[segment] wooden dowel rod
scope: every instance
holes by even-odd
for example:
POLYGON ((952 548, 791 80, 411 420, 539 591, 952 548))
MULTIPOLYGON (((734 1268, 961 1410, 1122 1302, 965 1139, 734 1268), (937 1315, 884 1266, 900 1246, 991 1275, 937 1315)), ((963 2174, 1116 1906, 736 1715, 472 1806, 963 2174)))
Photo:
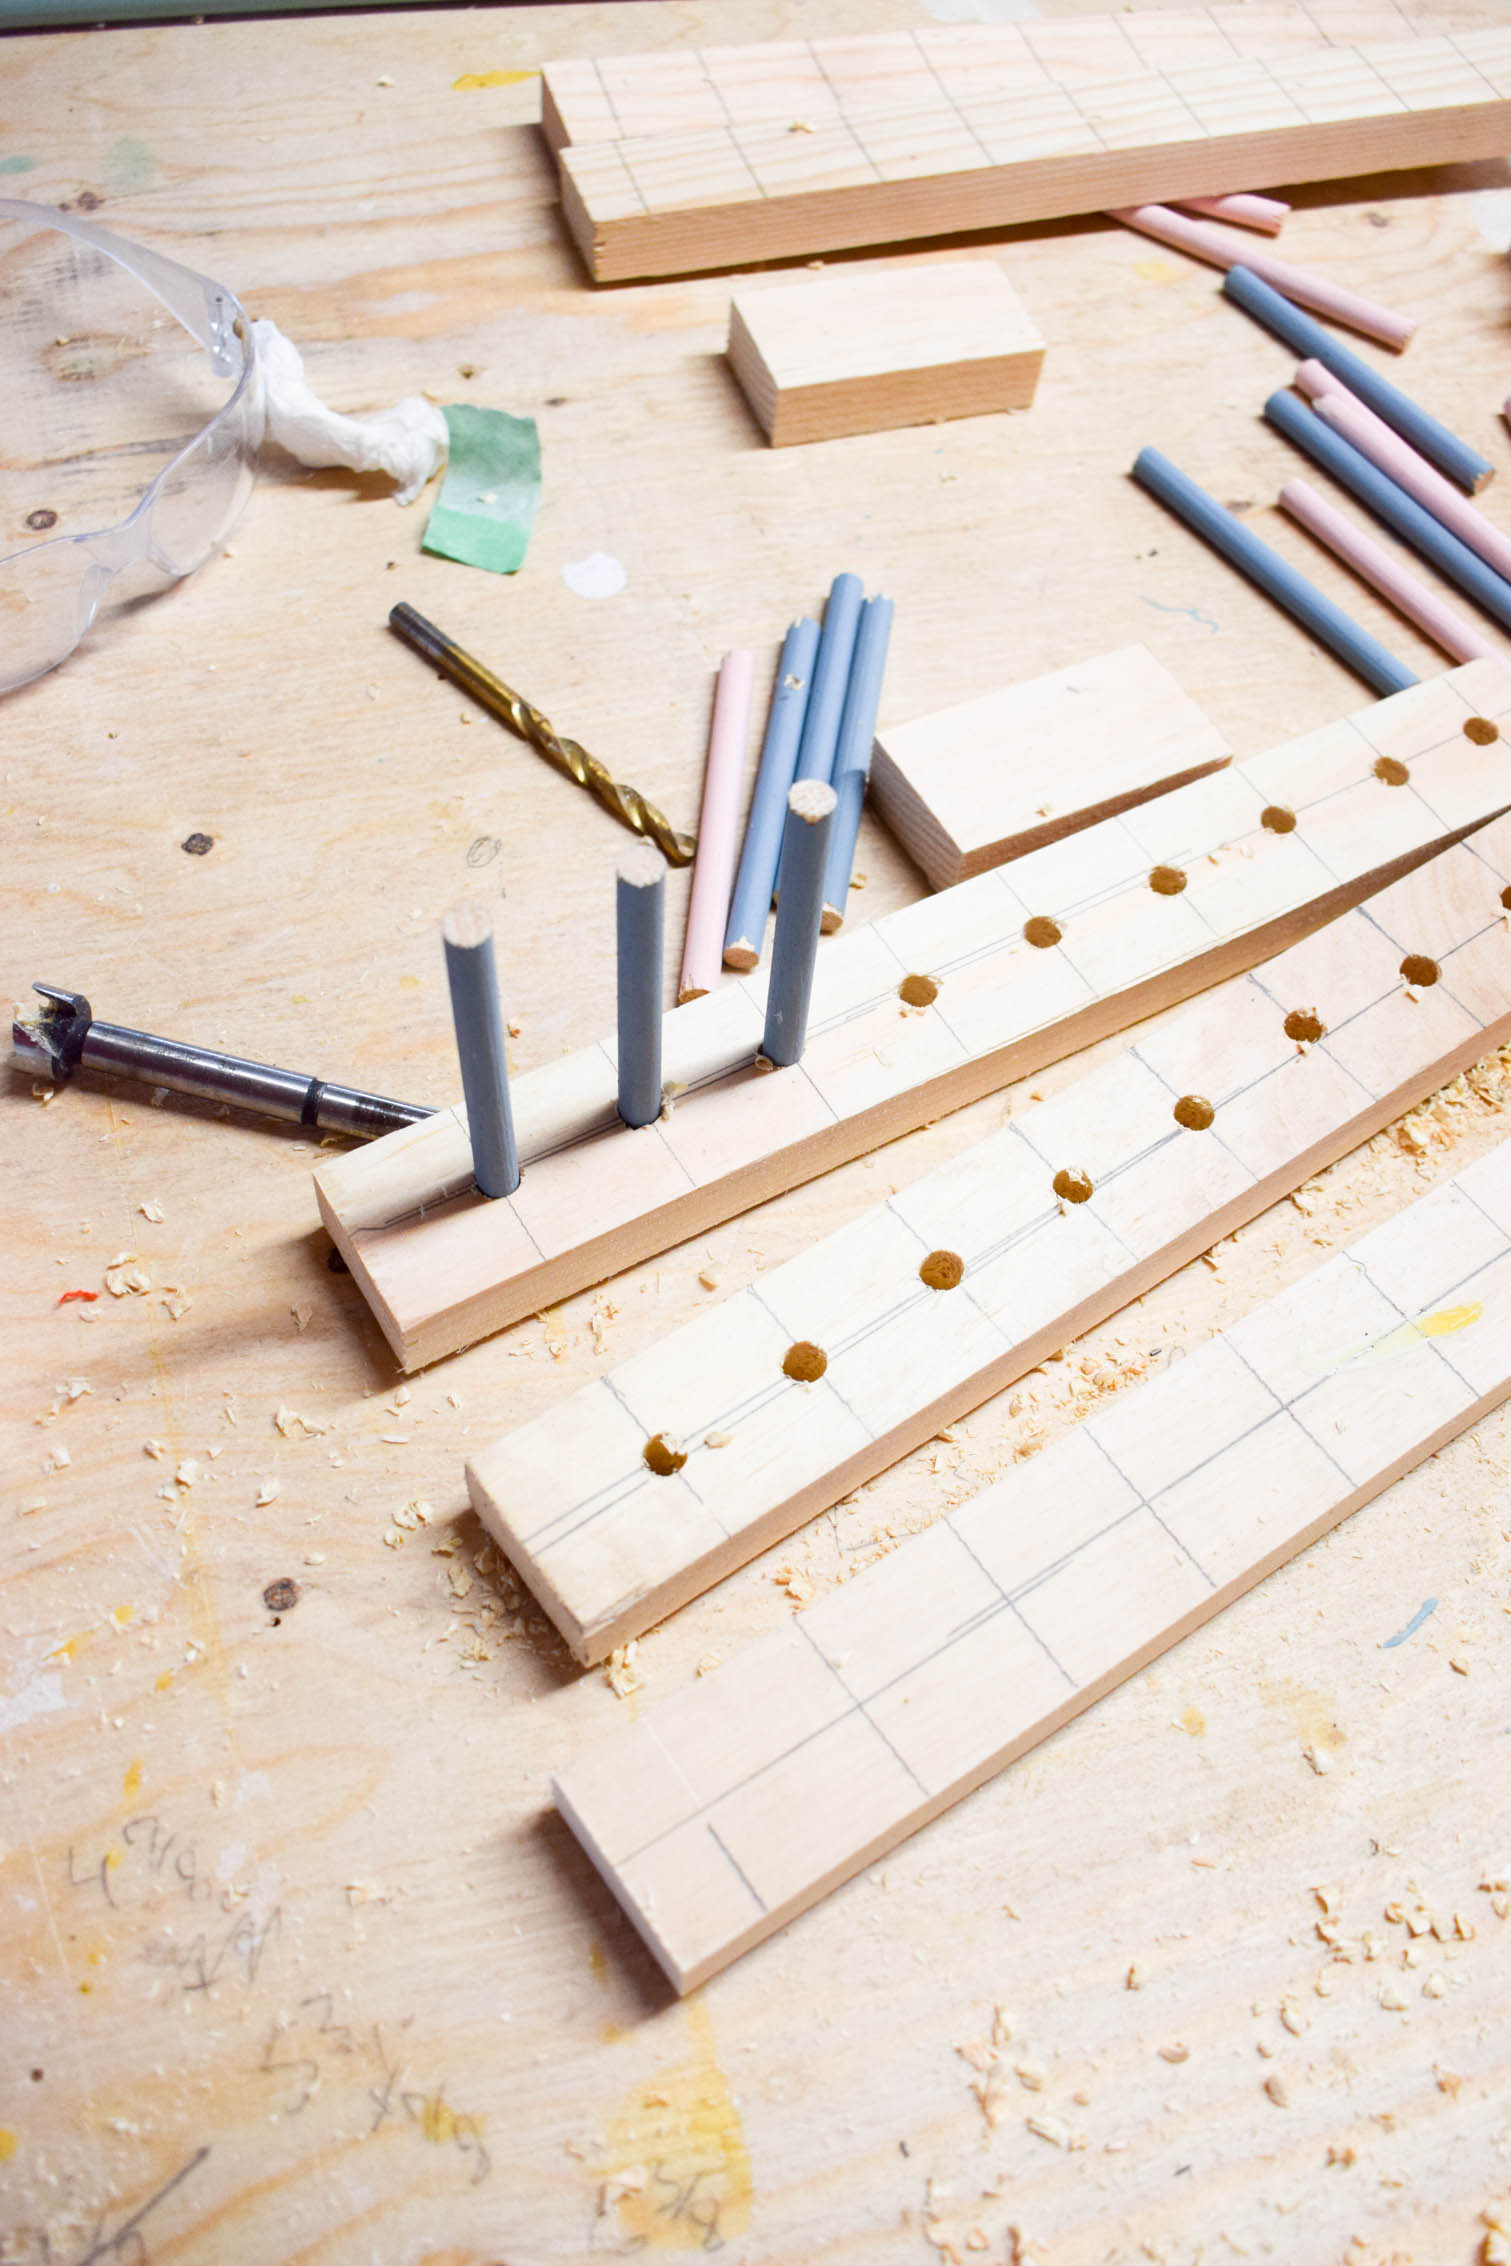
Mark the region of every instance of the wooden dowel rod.
POLYGON ((1479 509, 1335 379, 1329 389, 1313 396, 1314 412, 1480 557, 1502 578, 1511 579, 1511 539, 1489 521, 1479 509))
POLYGON ((735 863, 739 799, 753 688, 754 655, 744 648, 727 653, 720 670, 712 719, 678 997, 682 1002, 711 991, 718 976, 735 863))
POLYGON ((1279 234, 1292 208, 1281 200, 1248 192, 1212 197, 1183 197, 1174 201, 1183 209, 1204 217, 1226 221, 1272 236, 1279 234))
POLYGON ((823 902, 825 867, 836 798, 833 787, 820 780, 799 780, 790 791, 782 852, 782 887, 774 934, 762 1056, 773 1067, 790 1067, 799 1061, 804 1049, 823 902))
POLYGON ((1494 476, 1491 461, 1459 438, 1390 381, 1264 280, 1249 264, 1232 267, 1223 282, 1222 293, 1298 355, 1322 361, 1362 401, 1467 493, 1476 493, 1494 476))
POLYGON ((1280 489, 1279 503, 1291 516, 1382 595, 1456 661, 1494 657, 1492 644, 1389 553, 1303 480, 1293 480, 1280 489))
POLYGON ((809 702, 820 637, 819 623, 807 616, 790 626, 782 650, 731 904, 723 955, 725 966, 747 973, 758 964, 775 886, 789 791, 794 781, 800 740, 809 702))
POLYGON ((450 995, 476 1183, 483 1195, 496 1198, 513 1195, 521 1178, 509 1093, 505 1033, 499 997, 491 917, 482 905, 471 900, 448 913, 443 920, 443 939, 450 995))
POLYGON ((863 608, 838 737, 833 778, 837 801, 828 850, 822 918, 823 933, 835 932, 844 920, 860 820, 866 791, 894 610, 892 600, 880 596, 866 602, 863 608))
POLYGON ((1292 302, 1313 309, 1400 352, 1408 344, 1417 326, 1416 319, 1385 308, 1306 270, 1256 250, 1208 223, 1190 218, 1157 203, 1116 210, 1109 216, 1137 231, 1221 268, 1241 265, 1292 302))
POLYGON ((844 572, 834 579, 826 605, 812 688, 803 727, 794 778, 827 782, 832 778, 835 749, 858 626, 863 587, 858 576, 844 572))
POLYGON ((1402 691, 1420 680, 1283 559, 1156 449, 1144 448, 1133 466, 1133 478, 1323 643, 1379 693, 1402 691))
POLYGON ((1263 410, 1267 421, 1337 479, 1413 549, 1507 629, 1511 629, 1511 584, 1495 573, 1488 564, 1321 419, 1288 388, 1270 395, 1263 410))
POLYGON ((662 1105, 662 1006, 664 915, 666 862, 652 844, 643 844, 628 850, 619 862, 616 879, 617 994, 617 1086, 619 1115, 627 1126, 642 1127, 658 1119, 662 1105))

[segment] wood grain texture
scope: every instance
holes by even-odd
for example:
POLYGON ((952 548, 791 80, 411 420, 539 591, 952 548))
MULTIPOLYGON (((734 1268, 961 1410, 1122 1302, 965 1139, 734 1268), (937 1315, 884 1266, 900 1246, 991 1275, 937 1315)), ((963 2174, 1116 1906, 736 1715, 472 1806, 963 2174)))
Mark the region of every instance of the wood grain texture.
MULTIPOLYGON (((953 98, 920 55, 900 66, 891 106, 850 110, 819 124, 803 116, 727 122, 709 130, 567 145, 558 152, 564 215, 596 281, 662 276, 1153 203, 1209 192, 1216 181, 1328 180, 1368 171, 1498 154, 1511 138, 1511 31, 1426 37, 1137 71, 1127 77, 1002 94, 970 74, 953 98)), ((805 90, 796 84, 788 108, 800 114, 805 90)))
POLYGON ((1229 759, 1220 734, 1146 647, 1137 646, 1094 657, 1027 682, 1007 685, 878 733, 872 757, 870 800, 936 889, 945 888, 1217 769, 1229 759))
POLYGON ((514 1196, 488 1201, 474 1188, 464 1117, 455 1107, 318 1166, 315 1177, 322 1216, 403 1365, 412 1370, 1023 1075, 1271 952, 1511 802, 1511 758, 1500 736, 1483 746, 1465 737, 1465 723, 1482 711, 1511 731, 1511 681, 1495 664, 1472 663, 1228 773, 1214 775, 926 901, 821 946, 803 1060, 778 1071, 759 1066, 769 967, 735 979, 668 1015, 663 1030, 663 1072, 674 1106, 656 1124, 630 1130, 617 1120, 617 1049, 607 1040, 514 1082, 513 1108, 524 1177, 514 1196), (1412 768, 1409 792, 1377 774, 1380 763, 1412 768))
POLYGON ((1501 894, 1511 885, 1511 822, 1503 818, 1300 943, 1190 1004, 1160 1030, 879 1207, 468 1462, 473 1504, 580 1660, 600 1659, 1144 1292, 1511 1034, 1511 937, 1501 894))
MULTIPOLYGON (((106 2266, 599 2266, 618 2249, 656 2266, 719 2239, 716 2266, 1000 2266, 1017 2245, 1057 2266, 1229 2254, 1301 2265, 1472 2258, 1505 2180, 1503 2010, 1511 2001, 1511 1928, 1478 1883, 1503 1854, 1508 1410, 1497 1415, 766 1948, 678 2002, 549 1801, 549 1772, 786 1618, 785 1565, 820 1593, 1061 1428, 1097 1379, 1176 1357, 1504 1134, 1494 1061, 1148 1298, 643 1639, 619 1690, 574 1668, 467 1508, 462 1460, 997 1126, 995 1096, 466 1351, 398 1391, 392 1354, 319 1225, 315 1137, 84 1076, 44 1108, 23 1076, 0 1081, 7 1229, 0 1705, 4 2243, 28 2266, 76 2266, 145 2211, 106 2266), (987 2120, 977 2093, 997 2003, 1014 2029, 987 2120), (103 1269, 134 1250, 153 1289, 112 1298, 103 1269), (1027 2114, 1085 2139, 1072 2151, 1027 2130, 1027 2114), (1449 1932, 1407 1940, 1421 1900, 1449 1932)), ((321 398, 352 412, 424 391, 537 418, 546 477, 529 559, 509 583, 429 557, 384 484, 269 461, 229 550, 164 598, 103 620, 63 670, 4 702, 8 981, 74 983, 110 1018, 438 1104, 458 1090, 437 926, 463 890, 493 906, 519 1081, 613 1027, 613 870, 630 836, 425 669, 384 627, 407 597, 689 828, 696 818, 713 669, 733 644, 765 647, 850 564, 898 598, 887 714, 904 717, 1143 638, 1245 757, 1358 707, 1348 675, 1174 528, 1155 530, 1124 473, 1140 441, 1189 435, 1192 469, 1425 673, 1433 651, 1266 505, 1293 466, 1249 409, 1291 359, 1216 299, 1212 274, 1101 224, 1018 235, 994 252, 1054 344, 1032 415, 859 437, 811 458, 764 447, 723 358, 729 280, 589 291, 535 123, 542 57, 902 30, 917 0, 604 0, 602 5, 409 9, 6 38, 0 152, 36 161, 6 185, 49 202, 104 198, 97 219, 225 280, 298 342, 321 398), (562 576, 597 550, 621 561, 626 588, 588 601, 562 576)), ((1505 356, 1504 281, 1480 231, 1500 166, 1353 185, 1298 202, 1286 249, 1426 318, 1409 356, 1412 392, 1511 465, 1487 376, 1505 356)), ((853 919, 915 902, 922 878, 868 810, 853 919)), ((1042 0, 1035 37, 1079 33, 1062 0, 1042 0)), ((1234 21, 1294 23, 1289 6, 1245 0, 1234 21)), ((679 937, 688 877, 671 875, 667 921, 679 937)))
POLYGON ((979 1495, 709 1676, 664 1699, 555 1779, 556 1803, 678 1991, 695 1988, 1191 1633, 1511 1395, 1511 1146, 1508 1142, 979 1495))
POLYGON ((1036 325, 994 260, 978 259, 936 265, 925 271, 864 268, 749 289, 732 300, 727 354, 732 368, 769 443, 778 447, 1031 406, 1046 350, 1036 325))

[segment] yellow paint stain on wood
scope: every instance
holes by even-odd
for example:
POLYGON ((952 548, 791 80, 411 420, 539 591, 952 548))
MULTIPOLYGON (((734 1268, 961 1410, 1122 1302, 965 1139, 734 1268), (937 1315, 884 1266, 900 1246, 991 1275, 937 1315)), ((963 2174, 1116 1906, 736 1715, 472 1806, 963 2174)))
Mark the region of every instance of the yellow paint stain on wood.
POLYGON ((119 1605, 111 1610, 110 1618, 118 1629, 125 1629, 135 1618, 135 1606, 128 1602, 119 1605))
POLYGON ((1172 263, 1155 258, 1136 261, 1133 272, 1141 279, 1156 285, 1164 285, 1178 282, 1189 270, 1176 268, 1172 263))
POLYGON ((753 2183, 740 2117, 717 2058, 711 2018, 699 1998, 685 2002, 693 2049, 688 2059, 653 2076, 633 2090, 609 2128, 601 2209, 620 2237, 638 2249, 709 2250, 749 2228, 753 2183))
POLYGON ((463 74, 451 83, 453 91, 471 91, 519 84, 540 77, 538 69, 499 70, 463 74))
POLYGON ((166 1691, 171 1685, 174 1679, 172 1670, 159 1674, 154 1681, 154 1690, 159 1693, 166 1691))
POLYGON ((1200 1736, 1206 1729, 1206 1718, 1200 1709, 1194 1705, 1190 1705, 1182 1713, 1179 1719, 1180 1727, 1193 1736, 1200 1736))
POLYGON ((128 1798, 134 1797, 140 1789, 143 1775, 143 1763, 139 1757, 130 1763, 123 1776, 123 1793, 128 1798))
POLYGON ((13 2159, 17 2151, 18 2143, 17 2135, 10 2128, 0 2127, 0 2162, 7 2162, 13 2159))
POLYGON ((1424 1338, 1450 1334, 1472 1326, 1483 1317, 1483 1302, 1472 1301, 1458 1306, 1442 1309, 1418 1319, 1415 1327, 1424 1338))
POLYGON ((87 1628, 66 1640, 46 1656, 49 1660, 64 1660, 71 1665, 95 1632, 87 1628))

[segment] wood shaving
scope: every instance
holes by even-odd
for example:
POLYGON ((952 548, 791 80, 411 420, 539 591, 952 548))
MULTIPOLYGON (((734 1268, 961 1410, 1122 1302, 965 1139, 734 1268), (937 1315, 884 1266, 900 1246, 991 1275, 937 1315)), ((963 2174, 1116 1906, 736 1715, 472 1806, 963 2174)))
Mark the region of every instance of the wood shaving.
POLYGON ((1308 1743, 1302 1750, 1303 1756, 1317 1776, 1326 1776, 1332 1769, 1332 1756, 1327 1750, 1308 1743))
POLYGON ((1183 2041, 1176 2040, 1157 2048, 1160 2058, 1171 2064, 1182 2064, 1190 2058, 1190 2047, 1183 2041))
POLYGON ((1043 2065, 1031 2059, 1026 2059, 1015 2065, 1014 2073, 1023 2088, 1035 2092, 1042 2091, 1048 2073, 1043 2065))
POLYGON ((191 1296, 178 1285, 165 1285, 163 1294, 160 1299, 160 1303, 172 1321, 177 1322, 190 1310, 192 1303, 191 1296))
POLYGON ((713 1451, 731 1444, 732 1435, 726 1431, 716 1429, 705 1435, 704 1445, 713 1451))
POLYGON ((268 1479, 260 1484, 255 1500, 255 1507, 266 1507, 278 1498, 281 1492, 280 1482, 276 1479, 268 1479))
POLYGON ((1378 1996, 1378 2003, 1385 2011, 1404 2011, 1407 2001, 1398 1986, 1391 1982, 1387 1982, 1381 1986, 1378 1996))
POLYGON ((1351 2143, 1330 2142, 1327 2149, 1326 2164, 1347 2167, 1354 2165, 1357 2160, 1357 2152, 1351 2143))
POLYGON ((1284 2078, 1278 2073, 1273 2073, 1264 2080, 1262 2089, 1271 2102, 1280 2107, 1289 2105, 1289 2093, 1284 2078))
POLYGON ((1447 1985, 1444 1977, 1439 1971, 1432 1971, 1424 1980, 1422 1986, 1422 1995, 1428 1998, 1439 1999, 1446 1995, 1447 1985))
POLYGON ((104 1269, 104 1286, 113 1298, 122 1298, 132 1295, 144 1295, 152 1288, 150 1275, 134 1252, 121 1252, 104 1269))
POLYGON ((1146 1978, 1145 1970, 1135 1961, 1128 1967, 1124 1980, 1124 1987, 1131 1991, 1142 1989, 1146 1978))
POLYGON ((701 1656, 697 1664, 695 1672, 697 1676, 702 1677, 715 1671, 722 1663, 722 1656, 716 1652, 708 1652, 701 1656))
POLYGON ((275 1412, 272 1419, 275 1428, 283 1438, 290 1439, 301 1433, 311 1437, 324 1435, 325 1429, 302 1414, 286 1406, 280 1405, 275 1412))
POLYGON ((54 1472, 70 1466, 72 1459, 67 1448, 60 1442, 54 1444, 44 1462, 44 1471, 54 1472))
POLYGON ((1307 2019, 1298 2001, 1293 1997, 1288 1996, 1282 1999, 1279 2010, 1279 2018, 1282 2025, 1292 2036, 1301 2036, 1308 2027, 1307 2019))
POLYGON ((161 1224, 165 1218, 163 1207, 156 1199, 148 1199, 137 1206, 139 1214, 146 1220, 154 1224, 161 1224))
POLYGON ((605 1665, 605 1680, 618 1698, 627 1699, 644 1687, 644 1676, 638 1664, 639 1647, 637 1640, 631 1640, 624 1645, 614 1649, 605 1665))
POLYGON ((473 1577, 464 1560, 454 1557, 448 1564, 446 1571, 448 1586, 452 1595, 459 1600, 468 1596, 473 1586, 473 1577))
POLYGON ((375 1902, 387 1902, 391 1900, 391 1892, 382 1882, 374 1879, 353 1879, 344 1884, 349 1906, 358 1907, 375 1902))
POLYGON ((1054 2116, 1043 2117, 1031 2116, 1025 2120, 1026 2128, 1030 2134, 1060 2148, 1073 2149, 1084 2144, 1078 2138, 1065 2120, 1054 2116))
POLYGON ((180 1487, 187 1490, 196 1484, 200 1475, 200 1467, 193 1458, 183 1458, 177 1466, 174 1475, 175 1482, 180 1487))
POLYGON ((701 1287, 708 1291, 717 1290, 720 1284, 720 1277, 712 1267, 706 1266, 699 1271, 697 1279, 701 1287))

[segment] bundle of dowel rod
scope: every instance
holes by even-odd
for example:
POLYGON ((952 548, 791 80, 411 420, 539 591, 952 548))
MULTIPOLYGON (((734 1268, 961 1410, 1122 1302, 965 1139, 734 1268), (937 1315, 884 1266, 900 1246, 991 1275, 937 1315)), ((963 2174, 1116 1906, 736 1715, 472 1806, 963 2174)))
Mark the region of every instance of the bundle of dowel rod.
POLYGON ((878 597, 865 601, 837 741, 833 775, 836 803, 829 844, 822 916, 823 933, 836 932, 844 918, 860 821, 868 780, 894 608, 891 599, 878 597))
POLYGON ((1291 210, 1289 204, 1271 197, 1249 193, 1236 193, 1213 197, 1187 197, 1176 200, 1180 208, 1207 218, 1227 221, 1272 236, 1279 234, 1291 210))
POLYGON ((1511 538, 1487 519, 1483 512, 1356 397, 1324 366, 1310 360, 1297 368, 1296 388, 1310 400, 1316 414, 1504 578, 1511 578, 1511 538))
POLYGON ((804 1048, 822 911, 828 846, 836 801, 834 788, 821 780, 799 780, 789 792, 781 858, 781 886, 774 937, 761 1057, 773 1067, 789 1067, 799 1062, 804 1048))
POLYGON ((662 1006, 664 914, 666 862, 652 844, 640 844, 628 850, 618 864, 616 883, 617 997, 617 1083, 619 1116, 628 1127, 642 1127, 658 1119, 662 1105, 662 1006))
POLYGON ((1115 210, 1108 216, 1137 231, 1221 268, 1240 266, 1293 303, 1312 308, 1400 353, 1415 333, 1416 319, 1385 308, 1310 272, 1260 252, 1209 223, 1181 214, 1164 205, 1153 204, 1115 210))
POLYGON ((1484 561, 1290 391, 1280 390, 1270 396, 1263 411, 1267 420, 1359 499, 1388 527, 1505 628, 1511 629, 1511 585, 1484 561))
POLYGON ((700 996, 711 989, 717 978, 734 871, 739 802, 753 686, 754 656, 748 649, 735 649, 724 658, 718 677, 707 759, 678 996, 681 1002, 700 996))
POLYGON ((1233 266, 1224 279, 1222 293, 1299 356, 1320 361, 1357 397, 1468 494, 1477 493, 1493 476, 1493 463, 1451 431, 1253 271, 1252 264, 1233 266))
POLYGON ((1384 597, 1457 662, 1494 657, 1492 643, 1415 576, 1403 564, 1305 482, 1297 479, 1283 485, 1278 500, 1287 513, 1384 597))
POLYGON ((485 907, 473 899, 452 910, 443 920, 443 938, 450 995, 476 1183, 483 1195, 495 1198, 513 1195, 521 1178, 509 1093, 505 1032, 499 996, 491 919, 485 907))
POLYGON ((727 925, 723 957, 726 966, 744 973, 752 970, 759 962, 776 881, 788 795, 796 775, 799 745, 807 712, 820 636, 819 624, 807 616, 789 627, 782 649, 727 925))
POLYGON ((1329 648, 1379 694, 1401 691, 1419 681, 1413 673, 1157 449, 1144 448, 1133 466, 1133 478, 1329 648))

